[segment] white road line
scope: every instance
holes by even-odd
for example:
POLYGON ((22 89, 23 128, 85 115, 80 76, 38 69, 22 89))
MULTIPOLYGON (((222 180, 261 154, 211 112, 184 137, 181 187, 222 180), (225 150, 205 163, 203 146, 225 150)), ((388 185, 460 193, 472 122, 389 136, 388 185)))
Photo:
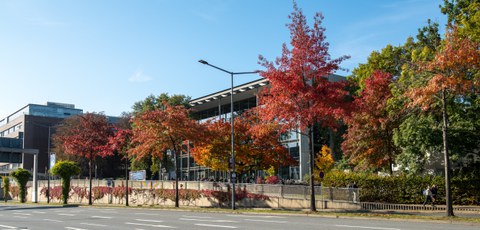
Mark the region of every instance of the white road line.
POLYGON ((118 213, 118 211, 99 211, 102 213, 118 213))
POLYGON ((12 217, 19 218, 26 218, 28 217, 22 216, 14 216, 12 217))
POLYGON ((147 222, 151 222, 160 223, 165 221, 162 220, 153 220, 139 219, 135 219, 136 221, 147 222))
POLYGON ((284 219, 288 217, 276 216, 264 216, 258 215, 260 216, 246 215, 225 215, 231 217, 236 217, 253 218, 265 218, 280 219, 284 219))
POLYGON ((288 223, 288 221, 283 221, 267 220, 251 219, 243 219, 246 221, 262 222, 267 223, 280 223, 278 224, 288 223))
POLYGON ((183 215, 183 217, 188 218, 198 218, 211 219, 212 217, 198 216, 191 216, 183 215))
POLYGON ((46 221, 57 222, 62 222, 64 221, 52 219, 42 219, 46 221))
POLYGON ((153 216, 157 216, 160 214, 146 213, 133 213, 136 215, 148 215, 153 216))
POLYGON ((194 224, 197 226, 213 227, 222 228, 229 228, 234 229, 232 228, 237 228, 239 227, 231 226, 221 225, 205 224, 194 224))
POLYGON ((334 225, 337 227, 354 228, 368 229, 385 230, 401 230, 397 228, 391 228, 377 227, 363 226, 359 226, 343 225, 334 225))
POLYGON ((104 219, 110 219, 114 217, 106 216, 91 216, 91 218, 104 219))
POLYGON ((13 213, 11 214, 18 215, 24 215, 29 216, 32 214, 26 213, 13 213))
POLYGON ((0 227, 11 229, 15 229, 17 227, 5 225, 0 225, 0 227))
POLYGON ((72 227, 65 227, 65 229, 78 230, 88 230, 86 229, 72 227))
POLYGON ((125 222, 125 224, 130 225, 145 226, 151 227, 166 228, 175 228, 175 227, 163 225, 157 225, 147 224, 139 223, 125 222))
POLYGON ((59 213, 58 215, 65 216, 75 216, 76 214, 63 213, 59 213))
POLYGON ((179 218, 179 220, 192 221, 204 222, 208 222, 225 223, 236 223, 239 221, 227 220, 219 220, 201 219, 185 218, 179 218))
POLYGON ((34 211, 31 213, 44 214, 47 212, 38 211, 34 211))
POLYGON ((106 227, 107 225, 100 224, 88 223, 81 223, 79 224, 93 226, 106 227))

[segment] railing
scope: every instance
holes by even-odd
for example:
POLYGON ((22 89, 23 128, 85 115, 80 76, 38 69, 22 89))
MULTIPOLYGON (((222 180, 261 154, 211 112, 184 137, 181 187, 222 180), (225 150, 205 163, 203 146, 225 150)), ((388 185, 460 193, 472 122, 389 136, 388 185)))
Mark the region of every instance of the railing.
MULTIPOLYGON (((384 203, 366 202, 362 202, 360 203, 361 209, 368 210, 383 210, 406 211, 442 211, 446 210, 446 206, 444 205, 437 205, 433 206, 431 205, 427 205, 423 206, 423 204, 396 204, 384 203)), ((480 207, 476 206, 453 206, 453 210, 456 211, 469 211, 480 212, 480 207)))

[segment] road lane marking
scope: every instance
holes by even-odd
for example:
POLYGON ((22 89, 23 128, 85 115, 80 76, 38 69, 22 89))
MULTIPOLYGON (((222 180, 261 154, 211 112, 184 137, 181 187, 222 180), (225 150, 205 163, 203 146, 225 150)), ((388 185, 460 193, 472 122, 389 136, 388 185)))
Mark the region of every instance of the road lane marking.
POLYGON ((76 214, 63 213, 59 213, 58 215, 65 216, 75 216, 76 214))
POLYGON ((15 229, 17 227, 5 225, 0 225, 0 227, 11 229, 15 229))
POLYGON ((145 226, 151 227, 166 228, 175 228, 175 227, 163 225, 159 225, 147 224, 139 223, 125 222, 125 224, 130 225, 145 226))
POLYGON ((101 213, 108 213, 113 214, 114 213, 118 213, 118 211, 101 211, 101 213))
POLYGON ((165 221, 162 220, 153 220, 139 219, 135 219, 136 221, 147 222, 151 222, 160 223, 165 221))
POLYGON ((70 227, 65 227, 65 229, 78 230, 88 230, 86 229, 80 228, 70 227))
POLYGON ((239 221, 227 220, 221 220, 201 219, 185 218, 179 218, 179 220, 192 221, 205 222, 209 222, 226 223, 236 223, 239 221))
POLYGON ((198 218, 211 219, 212 217, 198 216, 191 216, 183 215, 183 217, 188 218, 198 218))
POLYGON ((57 222, 62 222, 64 221, 52 219, 42 219, 46 221, 57 222))
POLYGON ((18 215, 24 215, 29 216, 32 214, 26 213, 13 213, 11 214, 18 215))
POLYGON ((105 227, 108 225, 101 224, 87 223, 81 223, 79 224, 93 226, 105 227))
POLYGON ((247 215, 227 215, 225 216, 233 217, 237 217, 252 218, 268 218, 283 219, 287 218, 288 217, 274 216, 263 216, 259 215, 261 216, 247 215))
POLYGON ((31 213, 44 214, 47 212, 38 211, 34 211, 31 213))
POLYGON ((267 223, 277 223, 281 224, 288 223, 288 221, 283 221, 267 220, 251 219, 243 219, 246 221, 262 222, 267 223))
POLYGON ((91 218, 104 219, 110 219, 114 217, 106 216, 91 216, 91 218))
POLYGON ((12 217, 19 218, 26 218, 28 217, 22 216, 14 216, 12 217))
POLYGON ((377 227, 364 226, 360 226, 344 225, 334 225, 337 227, 354 228, 370 229, 383 230, 400 230, 402 229, 394 228, 377 227))
POLYGON ((157 216, 160 214, 146 213, 133 213, 136 215, 148 215, 153 216, 157 216))
POLYGON ((234 226, 221 225, 205 224, 194 224, 197 226, 213 227, 222 228, 239 228, 234 226))

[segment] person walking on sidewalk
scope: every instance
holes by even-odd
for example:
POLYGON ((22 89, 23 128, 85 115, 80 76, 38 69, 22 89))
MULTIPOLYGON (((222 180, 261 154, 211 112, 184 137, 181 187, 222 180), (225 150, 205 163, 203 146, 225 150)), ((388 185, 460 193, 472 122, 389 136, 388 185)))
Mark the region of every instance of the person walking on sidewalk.
POLYGON ((423 192, 423 194, 425 198, 423 203, 423 207, 425 207, 425 206, 428 202, 428 201, 432 202, 432 206, 433 206, 432 193, 430 186, 428 186, 423 192))
POLYGON ((435 207, 435 204, 437 196, 437 187, 436 185, 432 185, 431 190, 430 188, 431 193, 432 207, 435 207))

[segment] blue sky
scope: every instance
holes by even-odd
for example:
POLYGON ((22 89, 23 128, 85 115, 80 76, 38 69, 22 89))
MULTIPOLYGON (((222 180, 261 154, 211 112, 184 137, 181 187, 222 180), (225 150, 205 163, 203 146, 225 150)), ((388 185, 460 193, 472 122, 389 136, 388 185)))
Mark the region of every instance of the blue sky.
MULTIPOLYGON (((134 102, 142 100, 151 94, 157 95, 161 93, 184 94, 194 98, 229 88, 230 80, 227 74, 198 63, 198 59, 203 59, 215 65, 234 72, 240 72, 261 69, 257 62, 259 53, 272 60, 281 54, 281 44, 289 42, 289 32, 285 25, 292 10, 292 0, 151 0, 147 1, 95 0, 67 1, 59 0, 0 0, 0 90, 0 120, 28 103, 44 104, 48 101, 70 103, 87 112, 104 112, 108 115, 119 115, 124 111, 130 111, 134 102)), ((360 63, 364 63, 371 52, 383 48, 386 44, 402 45, 408 36, 416 36, 418 28, 424 26, 429 18, 443 26, 447 20, 438 7, 443 0, 296 0, 311 24, 314 12, 322 12, 332 58, 350 54, 351 59, 343 62, 342 67, 352 70, 360 63)), ((254 80, 259 77, 243 75, 235 77, 235 85, 254 80)), ((349 72, 338 72, 348 76, 349 72)))

